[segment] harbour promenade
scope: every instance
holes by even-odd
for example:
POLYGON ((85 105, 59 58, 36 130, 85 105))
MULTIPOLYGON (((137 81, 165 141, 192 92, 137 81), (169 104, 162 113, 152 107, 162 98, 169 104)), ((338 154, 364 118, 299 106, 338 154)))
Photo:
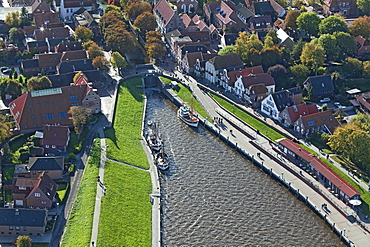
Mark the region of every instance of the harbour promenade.
MULTIPOLYGON (((267 171, 270 175, 284 184, 294 194, 303 198, 307 205, 313 209, 319 216, 323 218, 338 235, 347 243, 353 246, 367 246, 370 241, 370 235, 368 231, 370 224, 368 219, 345 204, 337 198, 326 188, 309 174, 294 164, 285 159, 275 151, 270 141, 233 115, 223 109, 204 91, 199 88, 197 82, 191 77, 184 78, 181 73, 176 72, 176 78, 180 78, 188 87, 192 91, 194 96, 201 104, 212 119, 219 118, 223 119, 222 123, 214 125, 207 120, 203 120, 209 129, 231 146, 237 149, 240 153, 244 154, 260 166, 262 170, 267 171), (324 203, 328 205, 328 210, 324 210, 322 206, 324 203)), ((171 90, 169 90, 176 99, 177 95, 171 90)), ((172 77, 175 74, 171 73, 172 77)))

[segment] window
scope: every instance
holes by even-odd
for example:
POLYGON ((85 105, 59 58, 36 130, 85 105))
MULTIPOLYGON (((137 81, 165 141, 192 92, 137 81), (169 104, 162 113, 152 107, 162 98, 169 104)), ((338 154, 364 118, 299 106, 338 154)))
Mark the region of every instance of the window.
POLYGON ((70 95, 70 102, 77 102, 78 100, 78 99, 77 95, 70 95))
POLYGON ((315 121, 313 120, 311 120, 307 122, 308 127, 311 127, 315 126, 315 121))
POLYGON ((46 106, 49 106, 49 102, 46 102, 46 106))
POLYGON ((19 226, 18 226, 16 226, 16 230, 18 230, 19 232, 20 228, 19 226))
POLYGON ((41 204, 46 204, 46 202, 44 201, 42 201, 41 204))
POLYGON ((79 104, 77 103, 72 103, 71 106, 79 106, 79 104))
POLYGON ((24 226, 23 229, 25 232, 27 229, 27 227, 24 226))
POLYGON ((29 107, 32 108, 32 104, 29 104, 29 107))
POLYGON ((49 145, 45 145, 46 148, 49 148, 49 145))
POLYGON ((40 107, 40 103, 37 103, 37 106, 40 107))
POLYGON ((52 148, 56 148, 56 146, 54 145, 52 145, 52 148))
POLYGON ((28 127, 28 125, 24 125, 24 128, 27 129, 28 127))
POLYGON ((66 112, 58 112, 58 115, 60 119, 64 119, 68 117, 67 116, 66 112))
POLYGON ((26 190, 26 187, 24 186, 19 186, 19 190, 26 190))
POLYGON ((40 197, 40 193, 35 193, 35 197, 40 197))
POLYGON ((35 124, 33 124, 33 127, 36 128, 38 126, 35 124))
POLYGON ((59 106, 61 103, 61 101, 58 101, 59 106))
POLYGON ((13 230, 13 226, 9 226, 9 230, 13 230))
POLYGON ((54 120, 54 113, 46 113, 46 119, 49 120, 54 120))
POLYGON ((34 115, 31 115, 31 118, 34 119, 34 115))
POLYGON ((43 115, 41 114, 38 116, 41 118, 43 118, 43 115))

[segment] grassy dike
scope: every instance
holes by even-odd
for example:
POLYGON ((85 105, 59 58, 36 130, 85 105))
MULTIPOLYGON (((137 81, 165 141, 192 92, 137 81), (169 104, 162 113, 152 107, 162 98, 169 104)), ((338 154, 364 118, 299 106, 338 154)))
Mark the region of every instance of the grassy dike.
POLYGON ((99 171, 101 150, 100 145, 100 139, 95 139, 93 145, 89 159, 85 169, 83 177, 79 187, 76 199, 73 205, 72 211, 66 227, 65 233, 62 240, 62 246, 89 246, 90 241, 91 237, 93 218, 95 203, 95 198, 97 185, 97 181, 96 176, 98 176, 99 171))
MULTIPOLYGON (((150 173, 149 172, 126 166, 118 163, 106 161, 104 182, 107 189, 107 193, 102 199, 98 238, 97 246, 151 246, 151 204, 149 198, 151 191, 150 173)), ((142 116, 144 108, 144 102, 143 91, 141 87, 141 78, 137 77, 122 82, 120 86, 117 100, 113 127, 105 131, 107 147, 107 156, 112 159, 118 160, 135 166, 147 169, 149 168, 145 153, 140 143, 141 137, 142 116)))

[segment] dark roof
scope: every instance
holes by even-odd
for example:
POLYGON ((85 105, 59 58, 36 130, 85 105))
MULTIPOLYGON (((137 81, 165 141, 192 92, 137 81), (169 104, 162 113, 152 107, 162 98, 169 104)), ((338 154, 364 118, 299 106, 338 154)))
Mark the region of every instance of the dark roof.
POLYGON ((181 47, 182 56, 183 55, 187 54, 186 53, 186 52, 190 53, 197 52, 207 53, 208 50, 206 46, 201 44, 198 44, 194 45, 185 45, 181 47))
POLYGON ((308 77, 306 81, 306 82, 309 81, 311 85, 313 90, 314 96, 319 96, 327 94, 329 92, 331 92, 331 94, 334 90, 334 86, 330 75, 322 75, 320 76, 316 76, 308 77))
POLYGON ((255 12, 255 14, 264 15, 264 14, 268 14, 274 12, 274 11, 270 3, 271 2, 266 1, 264 2, 254 2, 255 12))
POLYGON ((289 97, 290 95, 289 91, 287 90, 282 91, 276 92, 271 94, 277 107, 279 111, 281 111, 287 107, 294 105, 294 104, 293 100, 289 97))
POLYGON ((44 227, 46 222, 46 210, 24 209, 12 209, 0 208, 0 226, 23 226, 44 227))
POLYGON ((37 59, 30 59, 28 60, 22 60, 22 67, 25 68, 38 68, 40 67, 39 62, 39 60, 37 59))
POLYGON ((34 170, 38 171, 55 170, 64 170, 64 157, 60 156, 56 157, 30 157, 28 166, 30 171, 34 170))
POLYGON ((61 62, 58 66, 59 75, 60 74, 67 73, 77 71, 85 71, 92 70, 96 69, 92 66, 92 59, 82 59, 84 60, 65 61, 61 62))
MULTIPOLYGON (((55 75, 50 75, 47 77, 51 80, 53 87, 59 87, 68 86, 73 82, 73 78, 77 71, 76 72, 72 72, 63 74, 55 75)), ((101 75, 99 70, 93 69, 95 70, 85 71, 83 72, 86 77, 87 77, 89 82, 92 82, 101 81, 101 75)))
POLYGON ((69 41, 68 39, 49 39, 48 41, 51 47, 52 46, 57 46, 59 43, 69 41))
POLYGON ((30 47, 28 48, 42 47, 46 47, 47 45, 46 41, 30 41, 32 42, 28 42, 27 45, 30 47))
POLYGON ((236 40, 239 36, 239 34, 233 33, 225 33, 223 37, 224 37, 225 43, 226 46, 230 46, 234 45, 236 40))
POLYGON ((225 69, 234 67, 243 66, 243 62, 239 57, 238 55, 234 53, 232 53, 222 56, 217 56, 208 61, 213 64, 214 64, 215 70, 225 69))
POLYGON ((244 2, 243 0, 243 3, 242 3, 238 3, 236 7, 237 12, 241 15, 246 19, 247 19, 251 17, 255 15, 249 10, 249 9, 245 7, 244 2))

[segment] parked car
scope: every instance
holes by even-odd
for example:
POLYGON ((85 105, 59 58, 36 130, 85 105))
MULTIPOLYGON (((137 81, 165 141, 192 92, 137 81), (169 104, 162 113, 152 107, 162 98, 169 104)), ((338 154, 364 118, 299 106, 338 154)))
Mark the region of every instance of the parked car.
POLYGON ((334 105, 339 108, 342 108, 342 105, 338 102, 334 102, 334 105))
POLYGON ((11 74, 9 73, 13 70, 9 68, 1 72, 4 74, 11 74))
POLYGON ((321 103, 325 103, 330 102, 331 99, 329 98, 324 98, 320 100, 321 103))
POLYGON ((8 67, 1 67, 0 70, 3 74, 5 72, 3 71, 10 70, 10 68, 8 67))

